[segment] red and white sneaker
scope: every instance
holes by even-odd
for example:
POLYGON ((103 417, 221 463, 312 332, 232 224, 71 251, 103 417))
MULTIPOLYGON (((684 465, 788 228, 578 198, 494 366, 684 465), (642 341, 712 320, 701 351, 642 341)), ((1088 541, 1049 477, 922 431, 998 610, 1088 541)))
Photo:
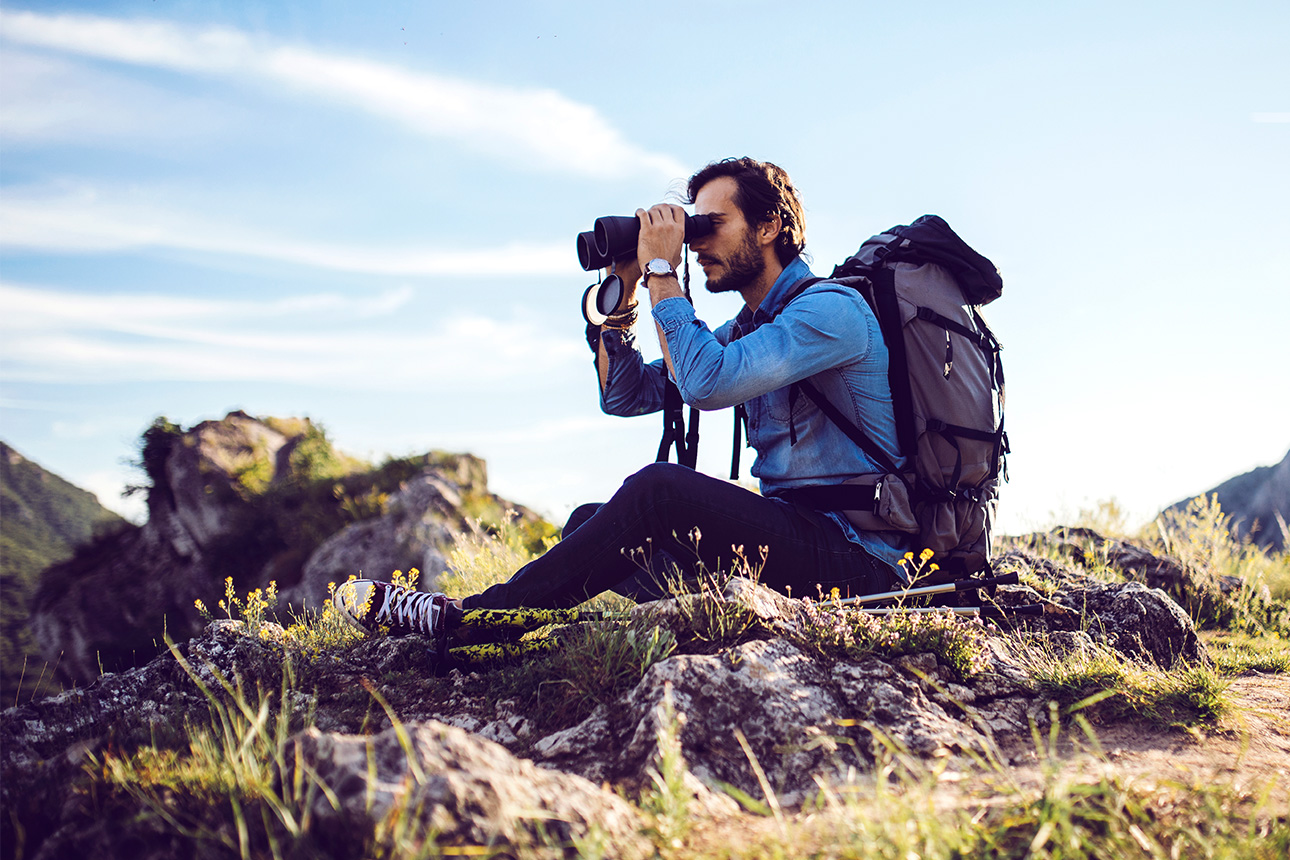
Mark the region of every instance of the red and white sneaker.
POLYGON ((384 626, 395 636, 417 634, 440 639, 446 630, 447 610, 449 599, 445 594, 416 591, 389 583, 370 580, 359 579, 348 581, 337 588, 332 599, 333 605, 343 618, 358 629, 370 633, 384 626))

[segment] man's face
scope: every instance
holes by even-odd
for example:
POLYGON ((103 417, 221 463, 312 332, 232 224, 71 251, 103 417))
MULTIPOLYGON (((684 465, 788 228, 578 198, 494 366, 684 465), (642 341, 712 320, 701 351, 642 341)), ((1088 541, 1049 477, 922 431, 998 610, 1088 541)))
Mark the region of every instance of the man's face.
POLYGON ((755 282, 765 271, 766 263, 752 230, 734 200, 737 189, 736 181, 729 177, 718 177, 702 187, 695 198, 695 213, 711 217, 714 232, 691 243, 707 279, 706 287, 709 292, 741 291, 755 282))

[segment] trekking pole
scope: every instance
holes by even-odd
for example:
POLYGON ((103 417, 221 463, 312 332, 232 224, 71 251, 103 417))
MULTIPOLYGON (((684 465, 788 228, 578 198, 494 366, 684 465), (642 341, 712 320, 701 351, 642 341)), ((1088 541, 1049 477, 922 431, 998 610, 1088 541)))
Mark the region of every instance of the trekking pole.
POLYGON ((1000 620, 1017 616, 1042 616, 1044 611, 1043 604, 1029 604, 1020 606, 1008 607, 984 606, 980 607, 915 607, 861 608, 856 610, 868 614, 886 616, 904 613, 937 613, 950 612, 957 616, 974 617, 986 620, 1000 620))
POLYGON ((947 593, 993 587, 999 585, 1010 585, 1018 583, 1018 574, 1014 572, 986 578, 962 580, 943 584, 912 588, 840 599, 836 602, 843 605, 880 602, 884 600, 893 600, 909 597, 947 593))

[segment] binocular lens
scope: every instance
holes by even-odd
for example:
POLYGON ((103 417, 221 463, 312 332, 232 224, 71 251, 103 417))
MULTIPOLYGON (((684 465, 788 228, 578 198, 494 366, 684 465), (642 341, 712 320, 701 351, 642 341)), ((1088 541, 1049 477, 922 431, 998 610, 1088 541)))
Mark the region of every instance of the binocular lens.
POLYGON ((613 259, 601 253, 598 247, 594 231, 587 231, 579 234, 577 238, 577 250, 580 264, 583 269, 587 271, 608 267, 613 263, 613 259))

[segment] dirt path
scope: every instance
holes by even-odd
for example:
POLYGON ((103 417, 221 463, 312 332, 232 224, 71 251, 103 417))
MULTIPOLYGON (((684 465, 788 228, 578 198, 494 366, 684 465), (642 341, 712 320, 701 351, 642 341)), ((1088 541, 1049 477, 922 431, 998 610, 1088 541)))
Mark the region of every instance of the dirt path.
MULTIPOLYGON (((1290 809, 1290 675, 1254 673, 1233 679, 1227 691, 1234 708, 1216 727, 1197 730, 1166 729, 1135 723, 1123 723, 1095 727, 1102 756, 1091 749, 1092 744, 1075 729, 1067 731, 1059 754, 1092 776, 1106 769, 1134 782, 1171 783, 1184 787, 1225 786, 1257 794, 1270 787, 1269 801, 1273 810, 1290 809)), ((1037 784, 1042 781, 1039 758, 1031 747, 1015 744, 1004 751, 1012 760, 1014 777, 1023 784, 1037 784)))

